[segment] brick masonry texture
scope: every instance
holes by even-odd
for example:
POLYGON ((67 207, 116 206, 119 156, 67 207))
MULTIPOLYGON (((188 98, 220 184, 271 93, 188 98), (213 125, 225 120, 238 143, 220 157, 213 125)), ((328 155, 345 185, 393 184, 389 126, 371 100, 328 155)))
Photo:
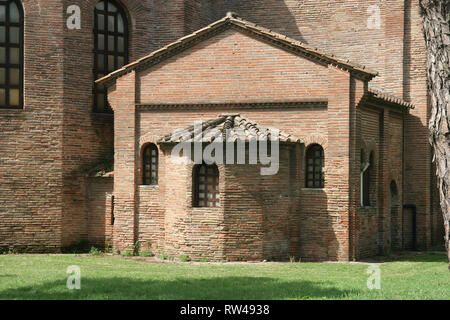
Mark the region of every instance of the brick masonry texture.
MULTIPOLYGON (((442 242, 442 224, 426 127, 429 108, 426 89, 425 50, 417 1, 375 0, 330 1, 326 0, 260 0, 248 1, 226 0, 126 0, 120 1, 128 15, 130 35, 129 45, 131 62, 234 11, 245 19, 340 57, 352 60, 381 73, 369 83, 414 104, 415 108, 404 114, 390 105, 362 100, 368 84, 344 71, 305 59, 233 30, 225 31, 148 69, 128 74, 117 80, 111 90, 110 99, 115 108, 114 116, 92 113, 93 59, 93 9, 97 1, 79 0, 82 20, 80 30, 67 30, 65 11, 72 1, 22 0, 25 15, 24 54, 24 110, 0 110, 0 248, 33 251, 58 251, 85 241, 100 246, 111 241, 116 248, 129 249, 138 239, 158 253, 166 247, 171 255, 186 253, 197 259, 203 254, 216 259, 283 259, 290 255, 312 260, 345 260, 373 255, 403 246, 412 232, 403 205, 414 205, 417 212, 417 247, 425 249, 442 242), (211 214, 206 209, 189 209, 190 183, 189 167, 168 168, 167 150, 160 150, 160 186, 140 186, 140 151, 144 143, 153 142, 175 129, 191 125, 198 119, 211 119, 228 110, 226 103, 299 100, 322 99, 326 104, 245 108, 232 107, 234 111, 262 124, 276 127, 302 139, 305 144, 298 151, 298 170, 294 194, 273 209, 263 201, 245 199, 257 193, 249 188, 258 179, 251 173, 258 168, 246 169, 232 166, 221 168, 221 184, 227 205, 211 214), (325 189, 313 190, 304 188, 304 148, 319 142, 325 149, 325 189), (359 198, 360 150, 374 151, 376 161, 371 194, 373 207, 361 208, 359 198), (86 171, 115 154, 114 178, 85 178, 86 171), (257 210, 281 210, 269 218, 259 213, 252 216, 254 224, 245 224, 249 217, 232 211, 245 204, 257 210), (368 7, 379 5, 381 18, 380 28, 368 28, 368 7), (168 104, 172 103, 191 105, 182 110, 136 108, 136 104, 168 104), (398 193, 398 209, 392 209, 390 187, 394 180, 398 193), (193 108, 202 103, 223 103, 218 107, 193 108), (114 214, 114 231, 109 225, 114 214), (172 176, 181 182, 162 178, 172 176)), ((273 192, 257 192, 267 198, 283 195, 285 184, 275 179, 267 182, 273 192)), ((287 172, 283 161, 279 177, 293 176, 287 172)))
MULTIPOLYGON (((93 114, 92 110, 93 104, 92 90, 93 84, 93 10, 97 1, 82 1, 77 3, 81 9, 81 30, 70 30, 66 29, 66 9, 74 1, 60 1, 23 0, 23 6, 25 15, 24 32, 24 110, 0 110, 0 149, 2 155, 0 159, 0 248, 14 248, 30 251, 58 251, 65 247, 88 241, 89 217, 87 186, 84 176, 84 172, 113 154, 113 116, 93 114)), ((121 2, 125 8, 130 22, 130 62, 182 36, 186 29, 184 18, 185 14, 183 1, 149 1, 127 0, 121 2)))
POLYGON ((156 65, 120 76, 110 90, 110 100, 115 112, 115 195, 125 193, 127 197, 115 199, 115 213, 126 212, 115 227, 115 245, 122 250, 129 250, 134 243, 130 240, 150 241, 152 251, 166 253, 173 256, 188 254, 193 260, 207 257, 212 259, 241 260, 286 259, 290 256, 300 257, 305 260, 345 260, 372 255, 384 250, 392 240, 384 234, 391 226, 378 225, 389 212, 377 203, 382 196, 381 180, 395 179, 401 186, 402 170, 403 119, 407 110, 399 106, 395 108, 363 100, 367 86, 364 82, 337 68, 316 63, 288 52, 230 28, 156 65), (226 165, 220 168, 221 208, 192 208, 192 165, 180 165, 170 157, 170 151, 160 145, 159 186, 139 186, 141 174, 141 150, 147 143, 156 143, 166 134, 192 125, 195 121, 212 119, 229 110, 227 103, 247 103, 256 101, 278 101, 271 109, 261 108, 262 104, 240 110, 234 110, 264 126, 276 127, 304 141, 293 162, 281 148, 280 170, 277 176, 264 178, 255 167, 248 165, 226 165), (304 148, 315 143, 321 144, 325 150, 325 189, 304 189, 304 148), (373 151, 375 156, 374 182, 371 191, 374 206, 360 210, 359 193, 360 152, 361 148, 368 154, 373 151), (289 106, 279 101, 305 97, 328 102, 325 107, 321 104, 289 106), (209 101, 208 107, 194 108, 209 101), (352 214, 358 216, 358 223, 354 223, 352 214))
POLYGON ((113 183, 112 178, 107 178, 100 177, 96 178, 89 178, 88 183, 88 191, 87 189, 88 197, 88 240, 89 244, 97 247, 103 249, 112 245, 113 227, 113 214, 114 216, 113 207, 113 183))

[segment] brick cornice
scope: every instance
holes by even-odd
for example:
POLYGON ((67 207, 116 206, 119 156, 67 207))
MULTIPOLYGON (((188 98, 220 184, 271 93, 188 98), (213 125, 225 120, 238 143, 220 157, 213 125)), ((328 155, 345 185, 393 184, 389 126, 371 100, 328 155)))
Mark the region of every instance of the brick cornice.
POLYGON ((305 100, 278 102, 238 102, 204 103, 191 103, 157 104, 142 103, 136 105, 136 110, 141 111, 166 110, 170 111, 177 110, 193 110, 216 109, 222 109, 224 108, 232 110, 241 109, 289 109, 307 107, 312 107, 327 108, 328 104, 328 99, 307 99, 305 100))

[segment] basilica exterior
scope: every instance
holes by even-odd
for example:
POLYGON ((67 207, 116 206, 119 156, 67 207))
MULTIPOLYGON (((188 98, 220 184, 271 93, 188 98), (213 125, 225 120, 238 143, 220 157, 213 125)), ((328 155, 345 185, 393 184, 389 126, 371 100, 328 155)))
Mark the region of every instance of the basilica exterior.
POLYGON ((117 1, 6 0, 0 3, 0 249, 24 252, 64 252, 80 246, 110 248, 117 252, 146 250, 177 256, 187 255, 194 260, 282 260, 295 257, 310 261, 359 259, 396 250, 427 249, 443 243, 443 227, 427 131, 428 109, 426 78, 426 55, 418 4, 414 1, 343 1, 277 0, 237 1, 229 0, 117 1), (217 144, 215 151, 228 161, 198 161, 188 152, 175 152, 181 144, 200 142, 202 155, 218 137, 228 138, 229 130, 243 133, 232 141, 231 148, 217 144), (239 162, 239 145, 248 147, 261 137, 272 143, 270 163, 252 157, 252 150, 244 151, 239 162))

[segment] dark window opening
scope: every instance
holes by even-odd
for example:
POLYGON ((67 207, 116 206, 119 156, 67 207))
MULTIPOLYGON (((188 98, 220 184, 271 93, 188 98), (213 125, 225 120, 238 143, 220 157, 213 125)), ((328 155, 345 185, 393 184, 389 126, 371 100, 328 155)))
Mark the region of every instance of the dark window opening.
POLYGON ((371 196, 374 191, 373 189, 375 176, 374 165, 374 155, 371 151, 368 162, 365 162, 365 155, 362 150, 361 160, 362 174, 361 189, 362 187, 362 206, 372 206, 372 201, 371 196))
POLYGON ((149 144, 144 148, 143 153, 143 185, 158 185, 158 148, 153 144, 149 144))
POLYGON ((111 196, 111 225, 114 225, 115 220, 114 209, 114 196, 111 196))
POLYGON ((324 188, 324 176, 323 172, 324 164, 324 153, 323 148, 319 145, 316 144, 311 146, 307 149, 306 156, 306 188, 324 188))
POLYGON ((5 108, 18 109, 23 108, 23 18, 23 10, 20 1, 15 0, 3 1, 0 1, 0 108, 5 108))
POLYGON ((193 179, 193 201, 194 207, 220 207, 219 177, 219 172, 218 168, 216 164, 210 165, 203 164, 194 166, 193 179))
POLYGON ((370 170, 371 172, 370 165, 363 174, 363 206, 370 206, 370 170))
MULTIPOLYGON (((93 70, 95 79, 98 79, 127 64, 128 62, 128 25, 126 15, 122 7, 116 1, 110 0, 105 0, 97 3, 94 13, 94 68, 93 70)), ((94 111, 100 113, 112 113, 112 110, 107 100, 107 91, 104 85, 100 85, 94 84, 94 111)))

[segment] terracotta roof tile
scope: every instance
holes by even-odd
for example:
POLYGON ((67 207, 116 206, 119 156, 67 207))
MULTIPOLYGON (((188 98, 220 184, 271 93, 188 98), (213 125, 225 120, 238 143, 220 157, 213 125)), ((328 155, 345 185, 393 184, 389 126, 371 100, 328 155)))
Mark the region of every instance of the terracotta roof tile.
MULTIPOLYGON (((205 121, 201 123, 201 130, 194 130, 197 128, 193 125, 188 127, 183 130, 178 130, 160 139, 157 143, 203 142, 208 143, 212 142, 221 135, 222 141, 229 141, 228 139, 233 141, 242 140, 247 142, 253 139, 266 139, 270 136, 271 128, 261 126, 255 122, 238 114, 221 114, 218 118, 205 121), (227 129, 233 129, 231 130, 227 132, 227 129), (231 133, 231 137, 227 135, 231 133)), ((279 141, 285 143, 301 143, 301 140, 291 135, 281 131, 279 131, 279 141)))
POLYGON ((383 100, 387 102, 393 103, 406 108, 410 109, 414 109, 414 105, 408 102, 407 102, 400 98, 381 89, 370 87, 368 90, 368 95, 371 97, 378 99, 383 100))
POLYGON ((323 63, 337 66, 349 72, 352 72, 360 76, 369 80, 378 75, 378 72, 367 69, 363 66, 353 63, 346 59, 341 59, 336 57, 332 54, 321 51, 316 48, 311 47, 301 42, 283 35, 240 18, 235 13, 230 13, 223 18, 189 35, 183 37, 169 44, 164 47, 149 54, 97 80, 96 83, 107 82, 111 81, 125 74, 148 64, 156 63, 168 57, 170 52, 189 47, 189 44, 195 44, 204 34, 212 33, 216 30, 222 27, 230 28, 233 27, 239 30, 245 30, 262 37, 282 47, 287 48, 300 55, 305 56, 323 63))

